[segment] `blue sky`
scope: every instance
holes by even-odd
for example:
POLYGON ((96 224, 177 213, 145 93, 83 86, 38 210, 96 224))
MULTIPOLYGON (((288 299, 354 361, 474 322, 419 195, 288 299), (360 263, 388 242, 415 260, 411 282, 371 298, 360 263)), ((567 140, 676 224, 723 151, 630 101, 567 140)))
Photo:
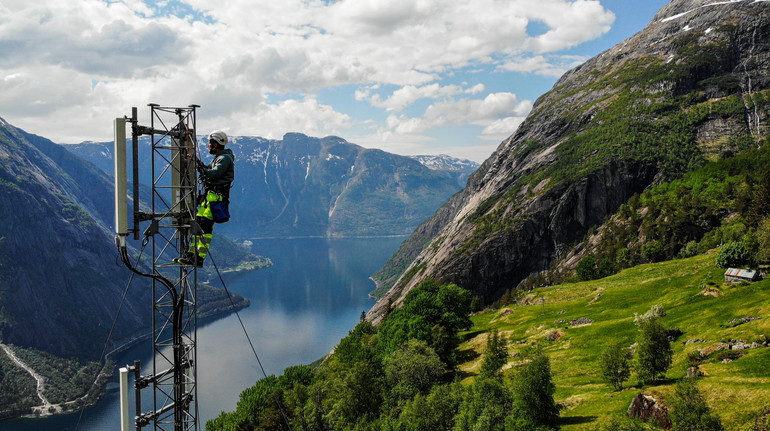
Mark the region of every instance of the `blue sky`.
POLYGON ((213 2, 205 0, 70 0, 0 0, 0 117, 17 126, 60 143, 111 139, 111 119, 128 114, 132 106, 140 106, 140 120, 150 102, 172 107, 199 104, 198 125, 202 132, 221 128, 231 134, 280 138, 289 131, 316 136, 336 135, 363 146, 404 154, 448 154, 481 162, 525 119, 537 97, 549 90, 562 73, 641 30, 667 1, 661 0, 423 0, 306 0, 213 2))

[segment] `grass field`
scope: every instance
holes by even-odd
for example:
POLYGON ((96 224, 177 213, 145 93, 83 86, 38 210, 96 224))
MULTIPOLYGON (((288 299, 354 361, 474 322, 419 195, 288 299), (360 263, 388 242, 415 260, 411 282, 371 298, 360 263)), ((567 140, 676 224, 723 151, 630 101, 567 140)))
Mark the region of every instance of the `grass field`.
MULTIPOLYGON (((714 267, 714 254, 638 266, 604 279, 537 289, 511 306, 478 314, 473 317, 474 326, 463 335, 465 340, 461 347, 461 356, 465 361, 460 367, 470 381, 478 371, 486 343, 487 331, 494 328, 509 339, 509 368, 517 365, 515 354, 533 343, 541 344, 550 358, 557 402, 561 403, 562 429, 566 431, 593 430, 607 417, 624 415, 632 399, 642 391, 654 396, 665 404, 673 393, 675 383, 684 377, 688 367, 687 354, 719 343, 740 340, 750 344, 770 336, 770 280, 738 285, 724 284, 724 270, 714 267), (642 386, 634 372, 622 391, 615 391, 601 379, 599 360, 604 349, 617 341, 629 346, 635 342, 637 330, 633 322, 635 313, 643 314, 656 304, 663 306, 666 312, 663 322, 667 328, 678 328, 684 333, 672 343, 673 363, 664 380, 653 386, 642 386), (734 327, 728 325, 731 320, 747 317, 760 318, 734 327), (572 325, 570 321, 583 318, 594 322, 572 325), (685 345, 685 340, 706 340, 685 345)), ((713 412, 719 415, 727 430, 747 430, 770 403, 770 348, 760 347, 741 351, 745 354, 734 362, 722 363, 711 355, 699 368, 706 375, 699 381, 699 386, 713 412)))

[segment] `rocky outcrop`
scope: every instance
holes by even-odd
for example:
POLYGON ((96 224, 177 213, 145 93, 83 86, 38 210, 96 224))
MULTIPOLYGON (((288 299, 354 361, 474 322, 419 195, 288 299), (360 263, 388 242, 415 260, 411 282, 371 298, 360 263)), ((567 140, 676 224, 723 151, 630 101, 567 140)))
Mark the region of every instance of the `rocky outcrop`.
POLYGON ((674 177, 702 165, 709 158, 732 154, 757 145, 767 138, 770 86, 770 8, 766 2, 736 1, 674 0, 662 9, 643 31, 563 75, 551 91, 539 98, 527 119, 470 178, 465 189, 450 199, 434 216, 417 228, 383 269, 373 277, 381 290, 386 291, 367 317, 377 323, 389 303, 398 305, 407 292, 429 277, 470 289, 485 303, 491 303, 530 275, 554 267, 590 229, 615 212, 628 198, 655 183, 674 177))
POLYGON ((632 401, 627 411, 628 417, 644 422, 653 424, 664 429, 672 429, 672 424, 669 418, 667 409, 663 406, 651 395, 640 393, 632 401))

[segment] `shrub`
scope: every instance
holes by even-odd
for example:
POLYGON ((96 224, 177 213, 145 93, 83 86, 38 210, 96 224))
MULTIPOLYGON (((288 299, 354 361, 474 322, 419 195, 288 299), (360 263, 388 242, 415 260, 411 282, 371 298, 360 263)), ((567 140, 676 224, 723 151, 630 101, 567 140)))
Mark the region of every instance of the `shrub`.
POLYGON ((729 360, 736 360, 743 356, 744 352, 739 350, 722 350, 715 354, 714 358, 718 363, 726 359, 729 360))
POLYGON ((621 418, 617 417, 613 417, 603 423, 600 429, 602 431, 650 431, 657 430, 656 427, 625 417, 621 418))
POLYGON ((701 352, 696 350, 689 353, 688 352, 687 358, 687 362, 690 367, 695 367, 700 365, 701 364, 706 360, 707 356, 704 356, 701 352))

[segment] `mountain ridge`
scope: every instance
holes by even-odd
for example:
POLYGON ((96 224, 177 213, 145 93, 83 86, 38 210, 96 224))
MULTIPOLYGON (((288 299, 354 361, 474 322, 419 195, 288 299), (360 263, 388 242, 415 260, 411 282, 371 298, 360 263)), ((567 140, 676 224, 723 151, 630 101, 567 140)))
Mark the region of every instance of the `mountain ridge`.
MULTIPOLYGON (((400 156, 376 149, 367 149, 335 136, 317 138, 298 133, 288 133, 280 140, 249 136, 231 136, 228 145, 236 154, 236 178, 231 191, 231 214, 239 222, 223 225, 219 231, 239 240, 255 237, 321 236, 338 237, 407 235, 446 199, 460 189, 464 180, 473 168, 473 162, 443 157, 444 168, 432 169, 407 156, 400 156)), ((105 143, 84 143, 63 146, 78 155, 91 161, 106 172, 111 172, 111 146, 105 143)), ((206 137, 198 137, 202 143, 206 137)), ((204 162, 210 156, 203 155, 204 162)))
POLYGON ((733 2, 713 6, 704 1, 674 1, 663 8, 643 31, 564 74, 549 92, 539 98, 525 121, 469 179, 467 187, 452 198, 412 234, 410 247, 403 247, 374 278, 380 286, 391 289, 369 312, 368 319, 378 322, 390 303, 398 306, 404 295, 423 279, 434 278, 471 289, 485 303, 491 303, 530 275, 547 269, 567 253, 590 228, 598 224, 634 194, 651 185, 696 168, 706 161, 752 148, 766 141, 770 58, 767 3, 733 2))

